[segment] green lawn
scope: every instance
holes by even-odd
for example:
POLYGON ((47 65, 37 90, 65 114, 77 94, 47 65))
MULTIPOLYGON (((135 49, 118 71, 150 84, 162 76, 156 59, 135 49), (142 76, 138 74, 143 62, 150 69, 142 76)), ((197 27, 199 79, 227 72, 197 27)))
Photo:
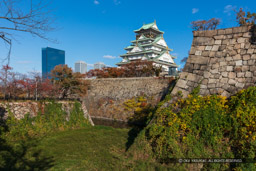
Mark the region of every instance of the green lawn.
POLYGON ((133 135, 129 129, 120 129, 103 126, 95 126, 77 130, 72 130, 54 133, 43 138, 38 142, 36 147, 28 148, 27 156, 29 156, 29 162, 34 161, 31 163, 27 162, 26 164, 37 170, 108 170, 167 170, 164 167, 156 163, 146 161, 136 160, 130 155, 126 154, 127 145, 132 142, 132 137, 133 135))

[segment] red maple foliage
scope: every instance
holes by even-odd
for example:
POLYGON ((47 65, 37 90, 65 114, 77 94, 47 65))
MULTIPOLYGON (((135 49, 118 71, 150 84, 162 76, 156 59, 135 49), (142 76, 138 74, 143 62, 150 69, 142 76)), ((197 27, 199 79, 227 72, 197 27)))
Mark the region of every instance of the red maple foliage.
POLYGON ((152 61, 147 61, 139 60, 137 61, 131 62, 127 64, 120 66, 122 67, 116 68, 117 67, 99 69, 89 70, 91 71, 87 72, 86 77, 92 78, 90 77, 105 78, 111 78, 130 77, 145 77, 154 76, 154 75, 158 76, 162 69, 163 68, 155 66, 152 61))

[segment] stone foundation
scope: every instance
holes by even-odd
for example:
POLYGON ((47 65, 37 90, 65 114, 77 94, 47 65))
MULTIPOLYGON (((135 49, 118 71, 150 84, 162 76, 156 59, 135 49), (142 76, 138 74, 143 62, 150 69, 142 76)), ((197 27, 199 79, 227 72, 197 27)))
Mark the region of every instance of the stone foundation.
POLYGON ((220 94, 228 97, 233 94, 242 89, 244 89, 250 86, 255 86, 256 80, 256 49, 255 40, 256 34, 254 26, 244 26, 242 27, 237 27, 224 29, 205 31, 197 31, 193 32, 194 36, 193 42, 191 48, 187 62, 173 91, 172 94, 176 94, 180 90, 185 97, 196 87, 200 84, 200 95, 216 94, 220 94))

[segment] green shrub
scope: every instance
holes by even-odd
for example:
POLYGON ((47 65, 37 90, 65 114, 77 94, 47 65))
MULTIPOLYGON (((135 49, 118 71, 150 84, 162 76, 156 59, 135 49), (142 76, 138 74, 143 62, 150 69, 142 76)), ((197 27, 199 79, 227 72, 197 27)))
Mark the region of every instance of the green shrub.
POLYGON ((154 107, 150 104, 148 102, 147 98, 144 96, 138 96, 140 97, 130 99, 126 101, 123 103, 124 109, 128 111, 133 112, 133 114, 129 119, 129 123, 134 124, 138 124, 142 126, 146 126, 147 122, 152 115, 153 110, 154 112, 154 107))
MULTIPOLYGON (((237 158, 250 159, 256 159, 256 87, 249 87, 248 89, 239 91, 235 96, 232 96, 230 102, 229 100, 230 116, 232 121, 231 142, 235 157, 237 158)), ((256 170, 256 165, 254 164, 237 164, 238 168, 247 169, 251 169, 256 170)))
MULTIPOLYGON (((243 90, 239 92, 229 100, 224 97, 216 95, 207 96, 203 97, 198 95, 198 91, 194 91, 185 99, 178 99, 167 107, 165 107, 161 104, 153 115, 154 120, 145 129, 145 133, 144 135, 151 147, 155 158, 159 161, 165 163, 169 163, 172 159, 185 158, 229 158, 256 159, 256 91, 256 87, 251 87, 246 90, 243 90)), ((240 164, 218 163, 212 164, 204 163, 203 168, 209 170, 226 169, 231 168, 239 170, 240 169, 256 169, 255 164, 240 164)), ((175 167, 184 167, 184 165, 175 165, 175 167)))
POLYGON ((5 134, 5 136, 12 140, 19 139, 25 139, 28 137, 32 137, 37 136, 44 135, 50 132, 61 130, 85 127, 89 125, 88 119, 84 118, 84 114, 81 108, 81 104, 77 102, 70 104, 72 108, 69 114, 62 109, 62 104, 53 101, 49 102, 40 102, 46 104, 43 110, 39 111, 36 117, 31 117, 28 113, 23 118, 19 120, 14 117, 13 113, 9 112, 8 119, 7 117, 6 124, 9 130, 5 134))

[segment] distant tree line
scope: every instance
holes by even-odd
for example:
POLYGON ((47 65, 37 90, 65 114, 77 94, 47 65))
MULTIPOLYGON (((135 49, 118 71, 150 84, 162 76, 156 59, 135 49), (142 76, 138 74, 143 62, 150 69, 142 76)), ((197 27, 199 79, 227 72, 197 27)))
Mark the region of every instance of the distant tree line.
POLYGON ((123 67, 115 68, 117 67, 98 69, 91 70, 85 75, 90 78, 92 78, 90 77, 104 78, 111 78, 130 77, 142 77, 159 76, 162 70, 162 68, 163 67, 154 65, 152 61, 138 60, 139 61, 134 61, 124 65, 121 66, 123 67))
POLYGON ((22 98, 27 99, 34 99, 55 98, 53 99, 59 98, 63 99, 68 98, 76 98, 81 97, 86 95, 89 82, 84 78, 89 78, 93 77, 100 78, 109 78, 132 77, 143 77, 158 76, 162 70, 162 66, 155 66, 152 61, 146 61, 138 60, 138 61, 129 63, 119 68, 114 67, 110 68, 97 69, 91 70, 85 74, 74 72, 66 65, 58 65, 53 69, 49 75, 45 75, 42 77, 40 73, 35 72, 31 72, 27 74, 23 74, 13 71, 13 68, 8 65, 1 66, 0 75, 0 98, 9 99, 18 99, 22 98))
MULTIPOLYGON (((220 23, 220 19, 216 18, 211 18, 213 19, 206 20, 202 20, 192 21, 191 24, 191 28, 195 31, 213 30, 217 29, 220 23)), ((254 25, 256 21, 256 13, 247 12, 247 14, 244 10, 243 12, 243 8, 240 8, 239 11, 237 11, 233 10, 236 12, 236 22, 237 22, 239 26, 250 25, 254 25)))
POLYGON ((28 74, 23 74, 11 71, 13 68, 8 65, 3 65, 0 71, 0 82, 1 80, 0 89, 0 97, 7 99, 15 99, 20 98, 31 99, 54 98, 63 98, 84 96, 86 94, 87 90, 88 83, 81 78, 84 78, 84 75, 77 73, 73 73, 71 68, 66 65, 59 65, 54 68, 51 73, 49 78, 47 77, 43 78, 39 73, 35 72, 31 72, 28 74))

